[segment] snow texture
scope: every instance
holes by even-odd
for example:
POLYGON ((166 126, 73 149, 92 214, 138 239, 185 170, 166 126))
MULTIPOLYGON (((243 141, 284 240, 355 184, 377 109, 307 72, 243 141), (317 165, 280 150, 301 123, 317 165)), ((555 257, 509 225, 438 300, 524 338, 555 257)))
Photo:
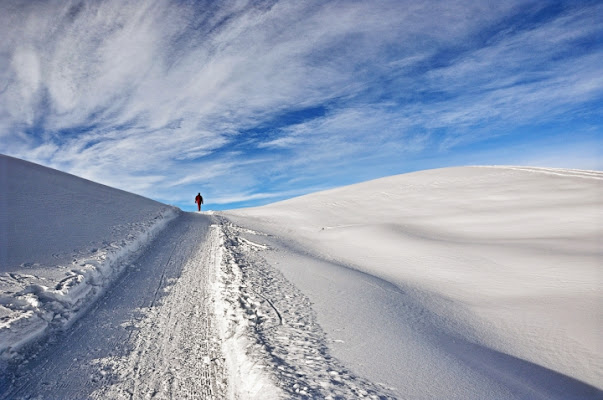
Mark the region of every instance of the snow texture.
MULTIPOLYGON (((401 398, 493 399, 534 398, 551 399, 600 398, 603 385, 603 355, 601 351, 601 268, 603 257, 603 172, 517 167, 467 167, 426 171, 396 176, 314 194, 258 208, 230 211, 222 214, 236 225, 268 236, 241 235, 271 248, 262 252, 264 260, 306 296, 308 307, 295 306, 296 311, 312 308, 334 355, 353 373, 383 384, 401 398)), ((271 283, 267 283, 255 291, 269 290, 271 283)))
MULTIPOLYGON (((276 269, 267 264, 257 253, 269 247, 240 237, 244 231, 222 219, 221 227, 224 238, 224 253, 223 262, 227 282, 238 284, 238 288, 231 286, 230 299, 237 299, 239 304, 234 309, 243 310, 233 321, 233 325, 248 345, 246 351, 256 363, 260 363, 268 371, 268 378, 278 386, 286 398, 347 399, 357 398, 380 399, 396 398, 387 388, 374 384, 353 374, 331 355, 325 334, 317 323, 309 299, 294 286, 276 269)), ((243 382, 247 386, 255 382, 242 374, 235 382, 243 382)), ((253 398, 263 399, 270 398, 265 391, 258 392, 253 398)), ((259 233, 251 231, 255 236, 259 233)))
POLYGON ((63 398, 352 399, 356 398, 469 399, 603 399, 603 356, 601 350, 601 268, 603 257, 603 176, 602 172, 518 167, 472 167, 444 169, 401 175, 318 193, 258 208, 216 213, 183 213, 173 207, 16 159, 0 156, 0 352, 4 363, 0 380, 0 398, 63 398))
POLYGON ((172 207, 13 158, 2 157, 2 287, 2 338, 4 363, 0 377, 0 399, 29 398, 195 398, 218 399, 282 398, 282 392, 247 353, 247 336, 239 334, 245 325, 236 320, 242 313, 238 302, 232 303, 225 288, 240 288, 230 280, 237 277, 222 273, 224 248, 223 235, 211 215, 182 213, 172 207), (34 195, 49 202, 35 218, 21 201, 34 195), (232 304, 232 316, 219 318, 232 304), (32 303, 27 308, 19 302, 25 297, 32 303), (34 285, 40 286, 36 292, 29 288, 34 285), (237 336, 230 334, 229 329, 239 332, 237 336), (65 280, 64 275, 78 277, 65 280), (36 248, 34 241, 44 245, 36 248))
POLYGON ((211 222, 208 216, 186 213, 172 221, 128 267, 111 288, 107 290, 82 318, 78 319, 68 331, 53 335, 48 342, 35 346, 23 361, 14 360, 0 381, 0 398, 115 399, 138 398, 223 399, 228 397, 228 367, 222 353, 222 340, 217 329, 214 304, 216 300, 220 248, 216 233, 209 229, 211 222))
POLYGON ((116 279, 130 260, 172 219, 180 213, 178 209, 135 195, 85 180, 71 175, 13 158, 0 155, 0 358, 6 361, 16 356, 21 347, 54 331, 66 328, 116 279))

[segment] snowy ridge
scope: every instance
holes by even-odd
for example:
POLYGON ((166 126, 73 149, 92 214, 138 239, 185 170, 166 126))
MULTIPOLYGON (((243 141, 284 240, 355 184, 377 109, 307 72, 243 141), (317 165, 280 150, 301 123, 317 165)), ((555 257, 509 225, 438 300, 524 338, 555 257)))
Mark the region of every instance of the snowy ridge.
POLYGON ((510 170, 524 171, 531 172, 542 173, 566 177, 590 178, 594 179, 603 180, 603 172, 600 171, 590 170, 562 169, 556 168, 530 167, 514 166, 486 166, 483 168, 498 168, 510 170))
POLYGON ((0 204, 0 233, 3 240, 0 256, 0 358, 6 361, 16 356, 22 347, 53 331, 66 328, 87 309, 123 271, 131 260, 173 219, 179 215, 180 210, 132 194, 107 187, 74 176, 5 156, 0 156, 0 184, 3 194, 0 204), (39 207, 31 208, 32 199, 41 202, 39 207))

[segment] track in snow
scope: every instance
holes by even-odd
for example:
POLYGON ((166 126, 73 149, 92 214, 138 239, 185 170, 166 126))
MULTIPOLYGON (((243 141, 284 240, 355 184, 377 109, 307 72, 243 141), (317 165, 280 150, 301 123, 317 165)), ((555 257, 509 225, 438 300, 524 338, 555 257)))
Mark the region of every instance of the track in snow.
POLYGON ((216 255, 215 240, 206 240, 210 234, 211 217, 195 214, 184 214, 170 224, 126 271, 116 284, 78 321, 65 333, 51 338, 43 344, 35 346, 29 359, 9 368, 0 379, 0 398, 115 398, 225 398, 227 391, 227 376, 215 323, 212 283, 217 278, 213 269, 216 255))
MULTIPOLYGON (((298 399, 358 399, 362 398, 383 400, 396 398, 391 389, 382 384, 374 383, 357 375, 331 355, 328 339, 318 323, 310 300, 281 273, 269 264, 258 252, 270 249, 265 245, 246 239, 243 235, 259 237, 267 235, 237 226, 226 219, 220 217, 220 226, 224 240, 222 278, 231 283, 224 288, 231 293, 226 298, 238 298, 240 307, 244 311, 247 322, 238 321, 239 333, 248 337, 247 354, 269 375, 271 380, 283 393, 277 398, 298 399)), ((274 398, 269 396, 253 396, 260 399, 274 398)))

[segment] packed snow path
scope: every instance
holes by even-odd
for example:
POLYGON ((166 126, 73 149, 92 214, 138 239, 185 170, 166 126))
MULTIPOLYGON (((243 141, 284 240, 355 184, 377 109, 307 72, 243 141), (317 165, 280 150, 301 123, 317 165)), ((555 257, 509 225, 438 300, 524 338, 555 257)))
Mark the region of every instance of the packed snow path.
POLYGON ((217 333, 210 281, 217 278, 211 267, 214 263, 216 248, 206 248, 216 241, 209 240, 211 217, 197 214, 183 214, 158 236, 112 288, 96 302, 92 309, 65 333, 52 338, 38 349, 38 354, 10 370, 0 378, 0 399, 27 398, 193 398, 220 399, 226 397, 227 381, 220 343, 217 333))
POLYGON ((52 332, 42 343, 34 344, 19 357, 14 358, 0 377, 0 399, 92 399, 191 398, 214 399, 351 398, 391 399, 387 389, 356 376, 330 355, 327 342, 306 297, 255 252, 268 249, 242 237, 243 232, 220 217, 200 214, 184 213, 168 225, 136 258, 114 284, 85 314, 63 333, 52 332))

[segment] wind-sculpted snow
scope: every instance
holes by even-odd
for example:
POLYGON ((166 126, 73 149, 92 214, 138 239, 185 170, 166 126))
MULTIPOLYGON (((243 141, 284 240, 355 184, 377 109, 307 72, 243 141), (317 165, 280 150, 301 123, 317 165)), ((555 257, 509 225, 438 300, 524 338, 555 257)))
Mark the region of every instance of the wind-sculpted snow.
POLYGON ((94 183, 74 176, 23 161, 0 155, 0 294, 0 356, 4 361, 17 355, 21 347, 51 332, 67 327, 111 284, 133 258, 179 213, 177 209, 142 197, 94 183))
POLYGON ((300 197, 263 207, 229 211, 222 214, 237 226, 270 235, 263 243, 271 247, 262 257, 308 298, 324 333, 330 352, 357 376, 388 385, 399 398, 445 398, 449 399, 518 398, 565 399, 600 398, 603 394, 603 355, 601 351, 601 261, 603 257, 603 172, 524 167, 465 167, 426 171, 395 176, 300 197))

